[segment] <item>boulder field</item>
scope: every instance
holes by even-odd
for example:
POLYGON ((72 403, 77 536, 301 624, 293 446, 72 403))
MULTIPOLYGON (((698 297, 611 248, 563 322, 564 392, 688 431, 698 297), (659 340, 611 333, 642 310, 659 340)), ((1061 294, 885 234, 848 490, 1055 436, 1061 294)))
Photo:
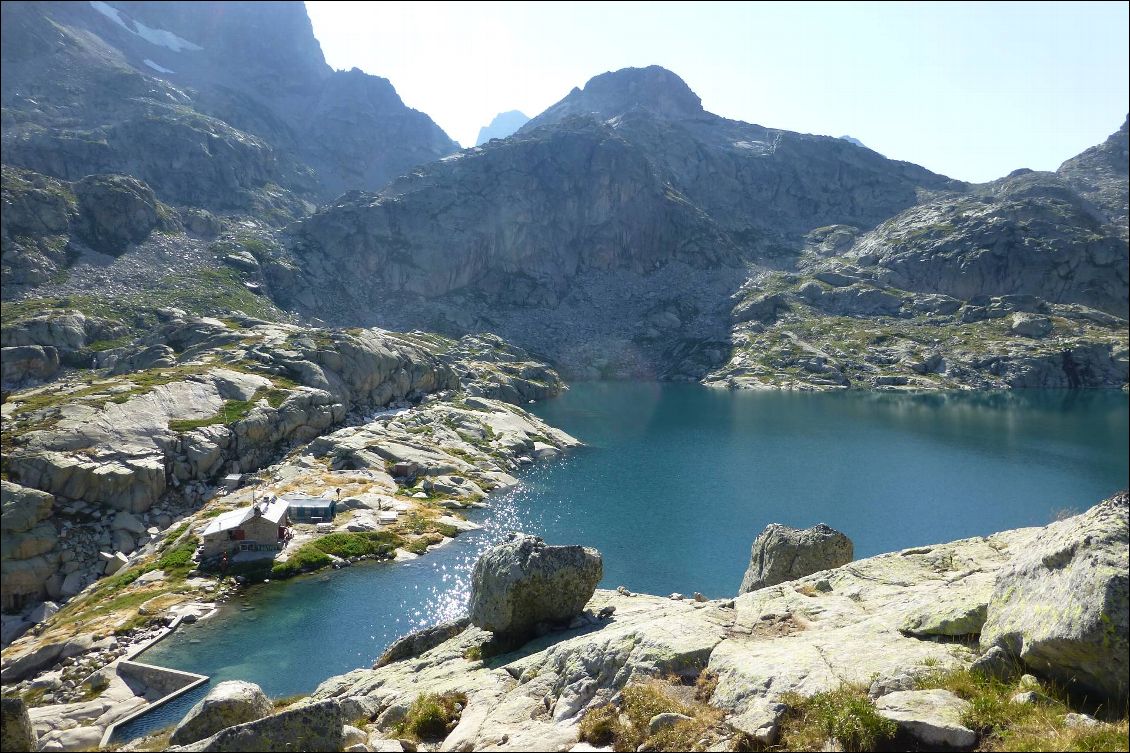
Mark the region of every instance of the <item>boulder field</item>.
MULTIPOLYGON (((226 729, 178 750, 251 750, 285 733, 302 749, 409 750, 398 738, 422 698, 451 699, 452 719, 428 748, 442 750, 584 750, 578 723, 593 709, 627 703, 627 689, 659 678, 692 684, 706 677, 714 686, 708 702, 717 715, 718 750, 730 749, 740 738, 773 744, 790 705, 800 698, 852 685, 869 688, 876 714, 912 746, 971 749, 979 736, 965 724, 969 703, 945 689, 917 689, 916 680, 938 672, 967 669, 991 674, 993 661, 1030 674, 1020 684, 1051 681, 1117 709, 1126 704, 1128 497, 1123 492, 1074 517, 1051 524, 885 554, 836 566, 725 599, 705 600, 633 594, 626 589, 593 591, 589 584, 601 561, 595 552, 578 547, 550 547, 532 537, 517 536, 484 555, 471 598, 471 620, 445 625, 402 641, 372 669, 359 669, 323 682, 310 697, 281 712, 226 729), (487 607, 520 596, 528 613, 555 623, 507 653, 491 654, 493 614, 487 607), (577 591, 593 594, 570 620, 557 612, 577 591), (567 598, 552 589, 529 588, 556 579, 572 580, 567 598), (485 572, 507 574, 484 587, 485 572)), ((812 543, 792 537, 761 536, 777 543, 753 551, 783 559, 812 543)), ((690 721, 671 713, 651 716, 647 729, 656 734, 690 721)))

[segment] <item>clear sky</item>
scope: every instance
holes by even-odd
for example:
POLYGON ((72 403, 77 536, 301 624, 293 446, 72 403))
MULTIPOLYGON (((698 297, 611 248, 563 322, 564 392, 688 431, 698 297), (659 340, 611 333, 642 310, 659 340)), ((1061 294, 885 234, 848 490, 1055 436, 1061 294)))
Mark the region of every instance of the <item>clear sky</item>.
POLYGON ((357 68, 390 79, 406 104, 429 114, 452 138, 467 146, 497 113, 516 108, 533 117, 596 74, 629 66, 663 65, 681 76, 702 99, 706 110, 731 118, 805 133, 852 136, 889 157, 912 161, 957 179, 988 181, 1020 167, 1053 170, 1065 159, 1101 141, 1121 125, 1130 107, 1129 3, 847 3, 548 3, 439 3, 311 1, 305 4, 329 65, 339 69, 357 68))

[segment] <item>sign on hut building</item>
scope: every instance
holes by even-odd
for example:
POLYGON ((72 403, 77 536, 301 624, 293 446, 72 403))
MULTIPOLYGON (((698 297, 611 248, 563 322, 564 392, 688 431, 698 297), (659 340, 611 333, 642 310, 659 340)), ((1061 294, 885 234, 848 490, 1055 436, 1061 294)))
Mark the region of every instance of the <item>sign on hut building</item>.
POLYGON ((237 554, 244 552, 266 553, 270 556, 282 549, 288 534, 287 502, 280 499, 258 501, 250 506, 221 514, 208 523, 202 533, 202 559, 237 554))

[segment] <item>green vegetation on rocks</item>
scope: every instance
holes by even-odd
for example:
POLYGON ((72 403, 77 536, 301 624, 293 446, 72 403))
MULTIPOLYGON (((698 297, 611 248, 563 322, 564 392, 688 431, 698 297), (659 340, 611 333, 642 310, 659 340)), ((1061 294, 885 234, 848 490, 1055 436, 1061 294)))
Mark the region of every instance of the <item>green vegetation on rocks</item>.
POLYGON ((935 672, 920 678, 916 684, 919 689, 946 689, 972 704, 962 720, 967 727, 977 732, 980 739, 978 749, 986 751, 1122 751, 1129 749, 1127 709, 1100 709, 1099 717, 1105 721, 1072 725, 1069 715, 1078 713, 1080 703, 1060 687, 1025 676, 1013 681, 1006 681, 973 671, 962 669, 935 672), (1034 692, 1034 701, 1018 702, 1017 694, 1034 692))
POLYGON ((300 547, 284 561, 275 562, 271 567, 270 574, 272 578, 284 578, 319 569, 332 564, 332 558, 327 554, 316 547, 307 544, 300 547))
POLYGON ((880 716, 864 688, 845 684, 839 689, 806 697, 791 694, 783 699, 788 709, 782 723, 781 742, 785 750, 822 750, 827 740, 834 740, 846 751, 873 751, 877 745, 893 738, 897 730, 896 723, 880 716))
POLYGON ((675 699, 672 685, 655 680, 627 684, 621 693, 619 706, 608 704, 593 707, 581 718, 578 728, 579 740, 598 747, 611 746, 616 751, 682 751, 703 750, 712 742, 711 729, 721 724, 722 712, 699 701, 688 703, 675 699), (670 724, 652 726, 652 719, 664 714, 675 715, 670 724))
POLYGON ((260 400, 265 399, 270 407, 279 408, 289 395, 289 391, 282 389, 272 388, 258 390, 252 398, 245 400, 227 400, 219 411, 211 417, 199 419, 171 420, 168 425, 170 430, 180 433, 203 427, 215 425, 228 425, 247 417, 260 400))
POLYGON ((391 557, 397 547, 403 543, 400 537, 390 532, 382 531, 367 531, 354 533, 348 532, 333 533, 321 537, 312 542, 313 546, 325 553, 342 558, 365 556, 381 558, 391 557))
POLYGON ((441 740, 454 728, 467 702, 467 696, 462 693, 453 692, 441 694, 424 694, 417 697, 413 702, 404 718, 397 726, 397 733, 415 741, 428 742, 441 740))
POLYGON ((392 557, 399 546, 403 545, 403 540, 396 534, 386 531, 366 531, 364 532, 341 532, 324 535, 301 546, 289 556, 287 560, 273 563, 270 569, 270 576, 274 578, 286 578, 305 572, 313 571, 331 565, 334 557, 345 559, 363 556, 376 559, 387 559, 392 557))
POLYGON ((183 577, 186 573, 195 567, 193 557, 200 540, 194 536, 189 536, 164 552, 157 562, 157 568, 165 571, 167 575, 183 577))

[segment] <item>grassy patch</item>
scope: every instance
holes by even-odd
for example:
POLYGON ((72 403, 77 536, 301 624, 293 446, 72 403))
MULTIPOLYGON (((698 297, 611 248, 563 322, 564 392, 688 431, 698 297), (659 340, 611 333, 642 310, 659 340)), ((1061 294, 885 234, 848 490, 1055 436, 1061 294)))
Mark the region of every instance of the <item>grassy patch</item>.
MULTIPOLYGON (((154 590, 135 590, 122 594, 99 604, 93 612, 106 614, 119 611, 138 608, 155 597, 165 593, 165 589, 158 589, 154 590)), ((153 617, 146 616, 146 622, 153 617)))
POLYGON ((412 740, 433 742, 443 739, 456 725, 462 710, 467 702, 466 694, 453 692, 441 695, 433 694, 420 695, 413 702, 406 716, 396 727, 397 734, 412 740))
POLYGON ((186 539, 165 551, 157 562, 157 568, 163 570, 168 576, 177 577, 183 577, 195 567, 193 557, 200 540, 195 536, 190 536, 186 539))
POLYGON ((578 731, 580 740, 596 747, 605 747, 613 743, 622 726, 619 721, 619 710, 610 704, 593 708, 585 714, 579 724, 578 731))
POLYGON ((302 693, 294 694, 272 699, 272 704, 275 709, 282 709, 292 705, 307 697, 307 695, 302 693))
POLYGON ((168 728, 151 734, 130 743, 130 749, 137 751, 166 751, 171 745, 170 739, 175 726, 170 725, 168 728))
POLYGON ((185 522, 170 531, 164 538, 164 546, 170 545, 174 542, 188 529, 190 524, 189 522, 185 522))
POLYGON ((12 697, 22 698, 27 706, 27 707, 32 708, 43 704, 43 698, 47 692, 47 688, 30 688, 19 693, 12 691, 5 690, 3 694, 5 698, 12 697))
POLYGON ((414 554, 420 555, 425 554, 430 543, 424 536, 416 539, 406 542, 403 547, 406 550, 414 554))
POLYGON ((219 424, 228 424, 233 423, 247 416, 255 405, 255 397, 250 400, 227 400, 218 412, 210 417, 199 419, 170 420, 168 425, 170 430, 177 432, 184 432, 203 427, 219 424))
POLYGON ((874 750, 877 744, 893 738, 897 730, 896 723, 879 716, 865 689, 851 685, 845 685, 836 690, 817 694, 807 698, 791 694, 782 699, 789 708, 782 722, 781 745, 787 750, 821 750, 828 739, 836 740, 845 751, 859 751, 874 750))
POLYGON ((273 388, 265 391, 262 396, 266 398, 269 406, 273 408, 277 408, 281 406, 286 399, 290 396, 290 391, 283 389, 273 388))
POLYGON ((703 671, 696 680, 694 699, 704 703, 710 700, 718 684, 718 676, 714 673, 710 671, 703 671))
POLYGON ((272 578, 287 578, 305 572, 309 572, 330 565, 333 561, 330 556, 316 547, 311 543, 306 543, 297 550, 284 562, 276 562, 271 566, 270 574, 272 578))
POLYGON ((1022 729, 1012 729, 1004 740, 993 741, 993 747, 986 749, 993 750, 1025 752, 1030 751, 1127 751, 1130 732, 1127 720, 1112 724, 1106 724, 1096 728, 1069 728, 1060 723, 1055 726, 1033 726, 1022 729))
POLYGON ((440 522, 432 522, 432 530, 447 538, 453 538, 457 536, 459 532, 459 529, 452 525, 440 522))
POLYGON ((385 531, 349 532, 327 534, 314 541, 312 545, 322 552, 342 558, 348 558, 366 555, 387 558, 394 556, 395 549, 403 543, 401 538, 393 533, 385 531))
POLYGON ((622 691, 619 709, 611 704, 591 708, 581 719, 578 730, 581 741, 600 747, 611 745, 615 751, 634 751, 640 749, 659 751, 679 751, 702 750, 704 741, 710 741, 709 731, 721 721, 721 712, 702 703, 686 704, 675 699, 661 682, 651 681, 627 685, 622 691), (649 733, 649 723, 652 717, 664 713, 677 713, 689 717, 653 735, 649 733))
POLYGON ((1072 699, 1060 688, 1046 683, 1035 688, 1009 683, 965 670, 935 672, 919 680, 918 687, 922 689, 943 688, 970 702, 971 707, 962 721, 981 736, 980 750, 989 751, 1059 751, 1128 750, 1127 712, 1123 708, 1119 719, 1093 727, 1068 727, 1065 715, 1073 711, 1072 699), (1039 703, 1013 703, 1010 698, 1023 690, 1035 690, 1042 697, 1039 703))
MULTIPOLYGON (((156 568, 151 562, 150 564, 135 566, 98 581, 91 591, 65 604, 53 620, 54 624, 66 624, 91 615, 88 609, 93 608, 93 614, 103 614, 113 610, 105 608, 114 602, 116 595, 131 585, 142 575, 156 568)), ((146 599, 153 595, 152 592, 145 592, 146 599)))
POLYGON ((132 342, 133 338, 128 335, 112 339, 97 340, 89 343, 85 349, 96 352, 100 352, 128 345, 132 342))
MULTIPOLYGON (((397 529, 401 533, 413 535, 424 535, 433 534, 447 538, 453 538, 458 535, 459 529, 452 525, 440 522, 413 511, 402 517, 397 529)), ((439 543, 440 539, 433 538, 429 543, 439 543)))

